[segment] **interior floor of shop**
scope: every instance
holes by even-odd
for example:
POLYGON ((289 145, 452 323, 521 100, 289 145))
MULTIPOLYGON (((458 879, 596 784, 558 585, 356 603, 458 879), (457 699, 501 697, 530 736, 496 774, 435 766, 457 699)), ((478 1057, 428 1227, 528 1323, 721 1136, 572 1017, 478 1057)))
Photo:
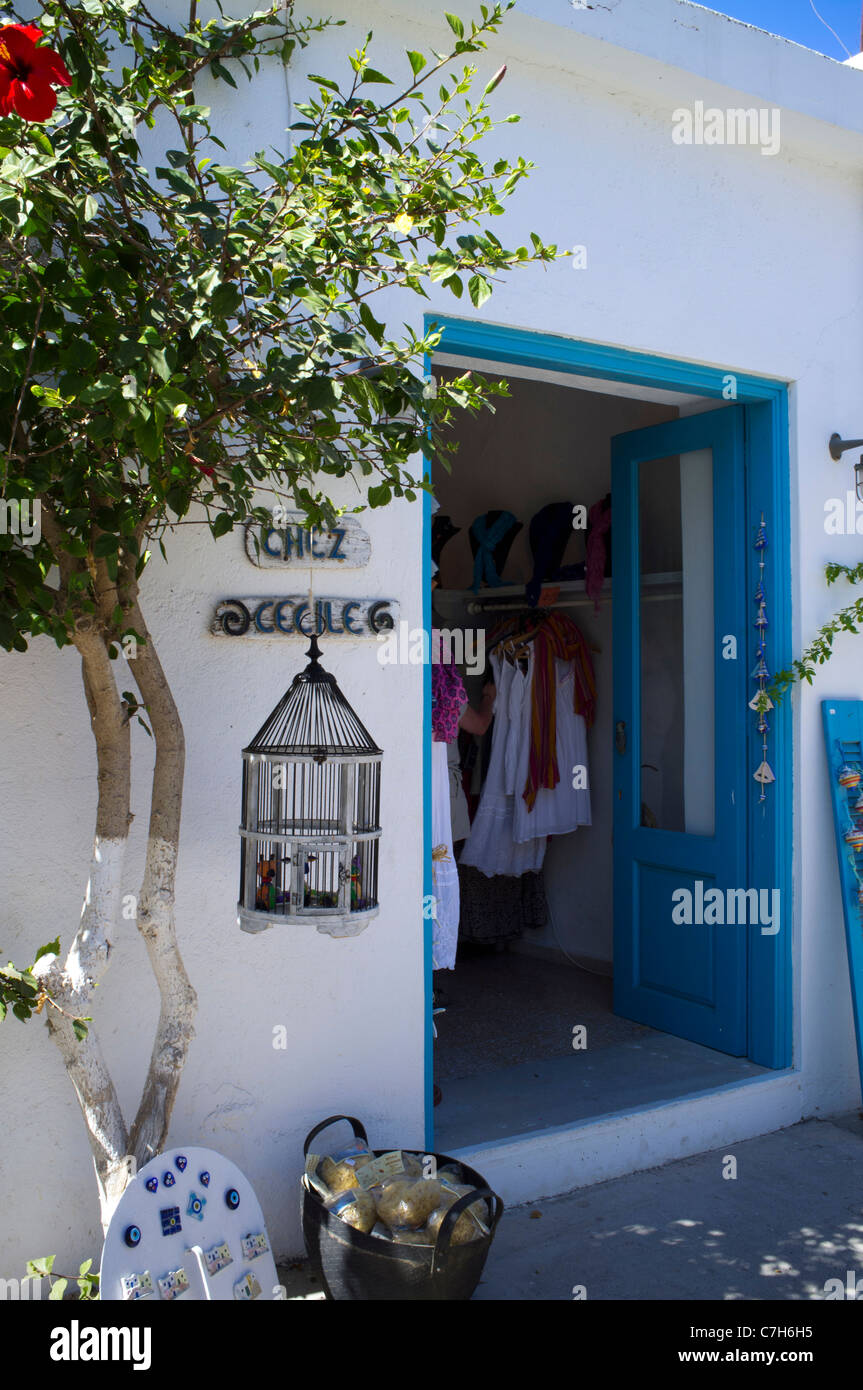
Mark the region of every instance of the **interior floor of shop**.
POLYGON ((444 1013, 436 1015, 435 1077, 443 1096, 434 1113, 436 1151, 441 1152, 586 1119, 707 1090, 762 1073, 756 1065, 613 1015, 611 978, 581 971, 562 957, 547 960, 513 951, 460 950, 455 970, 436 973, 435 983, 443 992, 444 1013), (573 1049, 573 1029, 580 1024, 586 1028, 586 1048, 573 1049))

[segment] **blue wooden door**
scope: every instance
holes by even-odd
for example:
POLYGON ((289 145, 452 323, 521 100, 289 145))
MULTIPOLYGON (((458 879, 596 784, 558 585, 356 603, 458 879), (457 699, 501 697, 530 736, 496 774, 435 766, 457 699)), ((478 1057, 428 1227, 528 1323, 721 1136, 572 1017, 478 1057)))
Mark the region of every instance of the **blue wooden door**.
POLYGON ((736 1056, 747 1052, 746 975, 749 900, 740 896, 746 885, 746 793, 744 747, 747 709, 743 408, 730 406, 618 436, 612 442, 614 733, 614 1009, 618 1014, 736 1056))

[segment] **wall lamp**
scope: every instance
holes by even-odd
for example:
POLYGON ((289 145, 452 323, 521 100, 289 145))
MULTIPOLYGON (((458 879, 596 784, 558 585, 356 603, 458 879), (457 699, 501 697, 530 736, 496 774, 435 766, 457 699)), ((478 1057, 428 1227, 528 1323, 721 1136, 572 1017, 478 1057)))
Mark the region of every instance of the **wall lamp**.
MULTIPOLYGON (((837 433, 832 433, 829 442, 829 453, 834 460, 839 461, 846 450, 863 446, 863 439, 845 440, 837 433)), ((855 475, 855 490, 857 499, 863 503, 863 453, 854 467, 855 475)))

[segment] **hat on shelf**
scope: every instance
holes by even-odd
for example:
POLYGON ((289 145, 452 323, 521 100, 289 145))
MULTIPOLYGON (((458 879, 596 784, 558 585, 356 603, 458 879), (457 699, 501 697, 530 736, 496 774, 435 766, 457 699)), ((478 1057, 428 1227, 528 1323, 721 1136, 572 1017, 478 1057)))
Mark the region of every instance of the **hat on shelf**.
POLYGON ((496 588, 506 582, 500 577, 513 542, 523 525, 511 512, 492 510, 477 517, 470 527, 469 535, 474 564, 472 591, 477 592, 482 582, 496 588))
POLYGON ((561 564, 567 545, 573 533, 573 503, 568 501, 547 504, 535 514, 529 525, 529 541, 534 563, 532 576, 526 587, 526 598, 530 607, 537 605, 544 582, 584 578, 586 565, 582 562, 565 565, 561 564))
POLYGON ((431 532, 431 549, 432 559, 435 565, 439 565, 441 553, 447 542, 460 532, 461 528, 454 525, 450 516, 445 514, 438 514, 433 517, 431 532))

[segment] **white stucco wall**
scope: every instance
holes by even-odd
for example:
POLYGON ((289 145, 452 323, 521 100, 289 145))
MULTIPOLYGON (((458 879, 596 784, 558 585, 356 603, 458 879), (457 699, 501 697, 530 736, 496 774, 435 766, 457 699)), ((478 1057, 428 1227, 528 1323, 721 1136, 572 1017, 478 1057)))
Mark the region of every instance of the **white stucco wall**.
MULTIPOLYGON (((629 0, 583 12, 560 0, 523 0, 480 67, 488 74, 509 63, 495 106, 522 113, 487 148, 523 153, 539 166, 495 231, 515 246, 533 229, 564 246, 587 245, 589 268, 526 268, 497 287, 482 316, 490 320, 791 380, 795 649, 800 648, 841 599, 823 586, 824 561, 859 559, 861 539, 825 535, 823 502, 846 492, 852 468, 831 462, 825 445, 831 431, 861 435, 863 212, 861 205, 863 75, 675 0, 629 0), (697 98, 721 106, 787 102, 782 151, 771 159, 748 147, 679 147, 671 141, 671 111, 697 98)), ((271 593, 275 574, 250 567, 235 536, 216 543, 185 526, 172 543, 170 568, 156 560, 144 588, 148 610, 186 725, 188 757, 178 904, 182 948, 200 999, 197 1037, 175 1110, 170 1143, 208 1143, 237 1161, 255 1184, 280 1255, 300 1248, 296 1186, 303 1132, 333 1110, 360 1114, 380 1142, 422 1143, 421 682, 418 667, 379 667, 371 644, 332 644, 328 663, 384 751, 381 915, 360 938, 335 942, 308 929, 248 937, 236 931, 240 749, 281 695, 301 657, 296 643, 218 640, 206 633, 213 601, 233 593, 271 593), (288 1050, 273 1050, 272 1029, 287 1026, 288 1050)), ((78 917, 94 809, 94 760, 75 656, 40 640, 27 655, 2 658, 3 948, 16 961, 57 931, 68 941, 78 917)), ((863 694, 863 640, 844 638, 815 688, 795 696, 795 1057, 799 1070, 774 1104, 695 1106, 686 1126, 689 1149, 809 1114, 851 1107, 859 1098, 846 959, 820 724, 819 699, 863 694)), ((57 1055, 39 1023, 2 1027, 3 1115, 0 1162, 7 1197, 0 1235, 0 1274, 19 1274, 27 1257, 56 1251, 64 1267, 99 1249, 97 1204, 82 1123, 57 1055)), ((158 1002, 132 922, 125 923, 98 1004, 98 1025, 128 1112, 138 1103, 158 1002)), ((373 27, 377 66, 389 71, 407 48, 443 47, 447 26, 416 0, 330 0, 319 12, 344 14, 350 22, 315 41, 289 76, 292 97, 301 91, 301 71, 346 71, 345 54, 373 27)), ((420 507, 405 504, 364 518, 374 544, 370 566, 318 584, 322 593, 395 595, 412 626, 420 622, 420 507)), ((258 86, 218 93, 236 154, 280 140, 286 102, 283 74, 271 71, 258 86)), ((149 740, 136 729, 135 840, 124 892, 139 887, 149 740)), ((613 1138, 616 1172, 663 1157, 642 1119, 613 1138)), ((393 323, 422 315, 422 300, 392 305, 393 323)), ((433 308, 467 315, 471 309, 434 290, 433 308)))

